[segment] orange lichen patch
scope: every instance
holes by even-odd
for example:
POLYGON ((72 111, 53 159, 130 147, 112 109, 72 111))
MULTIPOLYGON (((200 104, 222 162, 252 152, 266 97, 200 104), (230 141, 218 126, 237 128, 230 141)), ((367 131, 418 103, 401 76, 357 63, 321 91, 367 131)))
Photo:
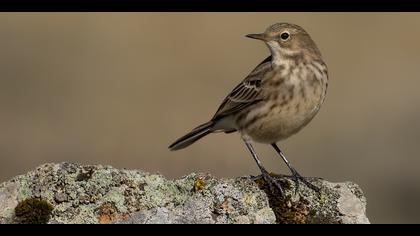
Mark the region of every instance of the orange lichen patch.
POLYGON ((113 203, 104 203, 99 209, 99 217, 98 219, 100 224, 108 224, 114 221, 120 220, 124 220, 128 218, 128 215, 120 215, 117 210, 113 203))
POLYGON ((227 212, 229 210, 230 206, 228 205, 230 205, 228 200, 226 200, 221 204, 220 208, 225 211, 227 212))
POLYGON ((229 199, 226 199, 219 207, 223 212, 227 212, 228 213, 233 211, 234 209, 229 199))

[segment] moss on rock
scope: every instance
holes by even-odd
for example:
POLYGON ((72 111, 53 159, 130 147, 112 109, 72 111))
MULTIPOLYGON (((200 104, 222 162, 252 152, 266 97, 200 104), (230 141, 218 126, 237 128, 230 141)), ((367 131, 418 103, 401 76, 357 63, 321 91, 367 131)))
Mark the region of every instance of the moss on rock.
POLYGON ((27 224, 44 224, 48 223, 52 213, 53 207, 50 203, 44 200, 35 198, 30 198, 32 199, 27 199, 20 202, 18 204, 15 208, 15 219, 16 223, 27 224))

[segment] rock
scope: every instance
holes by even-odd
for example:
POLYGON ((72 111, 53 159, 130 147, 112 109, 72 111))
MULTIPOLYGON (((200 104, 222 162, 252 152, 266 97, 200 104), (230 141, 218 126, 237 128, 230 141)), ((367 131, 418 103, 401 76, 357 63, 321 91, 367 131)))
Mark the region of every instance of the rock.
POLYGON ((269 191, 266 183, 259 177, 240 177, 232 179, 218 179, 208 174, 193 173, 176 180, 169 180, 160 175, 134 170, 119 170, 109 166, 93 165, 80 165, 71 163, 45 164, 26 174, 18 176, 9 181, 0 184, 0 223, 48 223, 52 224, 75 223, 149 224, 186 223, 238 223, 243 224, 256 223, 260 224, 283 223, 370 223, 365 214, 366 208, 366 200, 360 188, 352 182, 332 183, 317 178, 312 183, 321 188, 321 193, 316 193, 301 183, 298 193, 294 194, 294 182, 286 178, 279 178, 286 191, 286 198, 280 198, 269 191))

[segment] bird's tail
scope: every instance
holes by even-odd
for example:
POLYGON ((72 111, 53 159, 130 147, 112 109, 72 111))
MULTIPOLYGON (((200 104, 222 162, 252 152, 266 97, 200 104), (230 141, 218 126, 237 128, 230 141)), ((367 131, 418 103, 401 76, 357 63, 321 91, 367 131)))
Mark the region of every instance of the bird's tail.
POLYGON ((212 128, 214 124, 213 120, 203 124, 195 128, 190 132, 177 140, 172 144, 168 148, 172 151, 182 149, 192 144, 203 137, 211 133, 212 132, 211 128, 212 128))

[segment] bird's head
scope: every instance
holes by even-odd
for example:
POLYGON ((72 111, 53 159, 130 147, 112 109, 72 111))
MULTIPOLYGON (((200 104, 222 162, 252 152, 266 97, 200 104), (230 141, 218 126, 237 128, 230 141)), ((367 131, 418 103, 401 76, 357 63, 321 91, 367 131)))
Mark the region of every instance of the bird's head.
POLYGON ((250 34, 246 35, 247 37, 264 41, 267 44, 274 58, 277 56, 283 59, 290 57, 302 56, 303 57, 311 57, 312 59, 316 59, 321 58, 320 52, 316 45, 307 32, 301 27, 297 25, 288 23, 277 23, 270 26, 266 29, 264 33, 256 34, 250 34))

